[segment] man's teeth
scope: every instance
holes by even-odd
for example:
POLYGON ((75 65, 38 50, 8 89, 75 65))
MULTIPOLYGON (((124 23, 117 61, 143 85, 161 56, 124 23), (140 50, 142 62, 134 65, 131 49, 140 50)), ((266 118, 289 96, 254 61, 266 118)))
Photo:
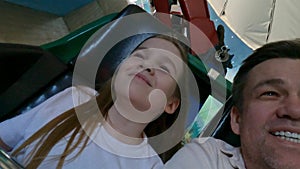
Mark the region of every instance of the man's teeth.
POLYGON ((273 134, 276 136, 280 137, 282 139, 293 142, 298 143, 300 143, 300 134, 296 133, 294 133, 286 131, 277 131, 273 134))

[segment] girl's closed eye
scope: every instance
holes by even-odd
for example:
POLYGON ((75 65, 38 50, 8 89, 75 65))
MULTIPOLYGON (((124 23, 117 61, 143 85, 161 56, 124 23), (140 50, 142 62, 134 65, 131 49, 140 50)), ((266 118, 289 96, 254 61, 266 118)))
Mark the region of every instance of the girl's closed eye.
POLYGON ((170 73, 170 69, 166 66, 165 65, 161 65, 160 68, 164 71, 168 73, 170 73))

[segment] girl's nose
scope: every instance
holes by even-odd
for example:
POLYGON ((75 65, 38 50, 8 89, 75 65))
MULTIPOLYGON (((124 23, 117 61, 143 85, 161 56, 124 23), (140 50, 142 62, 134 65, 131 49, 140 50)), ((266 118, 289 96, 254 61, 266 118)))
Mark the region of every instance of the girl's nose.
POLYGON ((150 75, 154 75, 155 73, 155 72, 154 68, 146 68, 146 70, 150 75))

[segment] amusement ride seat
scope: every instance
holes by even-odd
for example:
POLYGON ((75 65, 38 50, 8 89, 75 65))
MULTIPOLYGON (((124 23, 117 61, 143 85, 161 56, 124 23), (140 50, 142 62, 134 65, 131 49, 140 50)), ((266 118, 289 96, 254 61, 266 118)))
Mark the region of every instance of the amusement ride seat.
MULTIPOLYGON (((1 109, 0 116, 0 122, 25 112, 36 106, 55 94, 72 85, 72 79, 74 67, 80 50, 67 59, 62 59, 52 49, 57 47, 54 43, 43 46, 36 46, 17 44, 0 44, 0 71, 5 80, 0 86, 0 105, 1 109)), ((101 82, 111 76, 119 63, 133 51, 135 47, 147 38, 147 36, 132 36, 116 46, 122 48, 122 54, 119 50, 111 50, 107 55, 109 59, 104 60, 99 70, 100 74, 96 78, 96 87, 101 86, 101 82)), ((118 34, 119 28, 119 24, 122 24, 122 20, 117 20, 123 17, 137 13, 144 13, 150 17, 155 18, 136 5, 130 5, 109 20, 102 22, 100 26, 94 26, 89 28, 85 27, 87 36, 83 37, 82 32, 78 32, 78 36, 75 34, 71 41, 65 42, 70 44, 73 41, 78 41, 83 40, 84 42, 97 30, 114 19, 114 24, 109 25, 104 31, 100 39, 106 41, 111 39, 110 33, 118 34)), ((200 62, 195 57, 189 57, 189 65, 196 79, 200 90, 202 103, 206 99, 211 91, 210 86, 210 81, 206 71, 201 64, 196 64, 200 62)), ((237 139, 233 134, 230 128, 228 128, 229 110, 231 106, 230 98, 225 106, 224 111, 220 122, 211 136, 222 139, 234 145, 238 145, 237 139)), ((155 33, 157 29, 164 30, 170 29, 166 25, 157 27, 156 24, 162 24, 158 20, 154 19, 146 25, 142 25, 144 30, 140 33, 146 32, 155 33)), ((68 45, 59 43, 59 45, 68 45)))

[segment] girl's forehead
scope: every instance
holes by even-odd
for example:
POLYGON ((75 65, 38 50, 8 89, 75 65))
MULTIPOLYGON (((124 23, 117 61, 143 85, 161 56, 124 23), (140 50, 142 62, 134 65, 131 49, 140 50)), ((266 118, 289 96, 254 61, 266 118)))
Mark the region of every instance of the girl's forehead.
POLYGON ((145 48, 154 48, 166 50, 171 52, 175 54, 176 55, 180 56, 180 52, 178 48, 171 42, 165 39, 159 38, 151 38, 143 42, 140 46, 140 47, 145 48))

